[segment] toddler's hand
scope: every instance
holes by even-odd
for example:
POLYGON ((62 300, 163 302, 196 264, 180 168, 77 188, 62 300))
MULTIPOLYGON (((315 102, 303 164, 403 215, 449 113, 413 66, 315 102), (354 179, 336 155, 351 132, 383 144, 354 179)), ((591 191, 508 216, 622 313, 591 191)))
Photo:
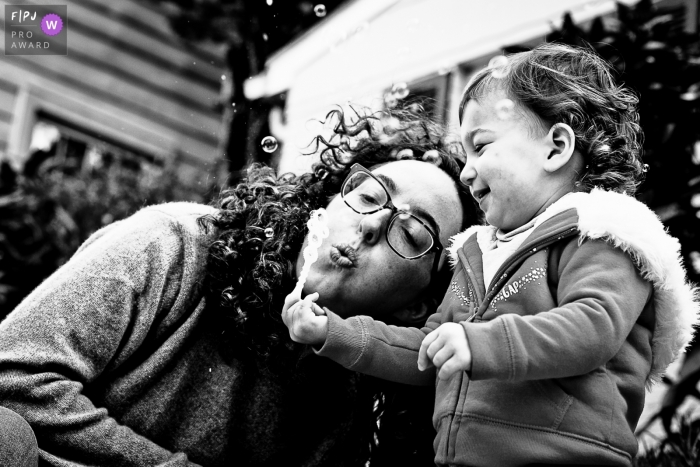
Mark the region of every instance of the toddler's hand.
POLYGON ((419 351, 418 360, 418 367, 422 371, 434 365, 439 370, 438 375, 439 379, 447 380, 459 371, 470 371, 472 357, 464 328, 459 323, 444 323, 424 338, 419 351))
POLYGON ((319 293, 314 293, 306 296, 302 301, 298 295, 291 294, 286 297, 282 313, 282 318, 284 323, 289 329, 291 339, 296 342, 313 345, 321 345, 325 343, 328 331, 328 319, 325 315, 325 311, 314 303, 319 297, 319 293))

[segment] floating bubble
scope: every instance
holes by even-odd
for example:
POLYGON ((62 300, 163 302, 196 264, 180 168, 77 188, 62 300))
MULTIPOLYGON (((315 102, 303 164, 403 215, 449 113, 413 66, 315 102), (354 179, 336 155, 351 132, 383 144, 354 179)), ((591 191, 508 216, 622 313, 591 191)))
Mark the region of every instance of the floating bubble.
POLYGON ((700 92, 691 90, 688 90, 688 91, 680 95, 681 100, 690 101, 696 100, 699 96, 700 98, 700 92))
POLYGON ((392 86, 391 93, 398 99, 403 99, 408 96, 409 92, 408 85, 404 82, 400 82, 402 83, 397 83, 392 86))
POLYGON ((690 203, 692 207, 696 208, 700 208, 700 194, 694 194, 691 198, 690 203))
POLYGON ((273 0, 266 0, 267 5, 270 6, 273 4, 273 0))
POLYGON ((496 114, 499 119, 504 120, 511 118, 513 110, 515 109, 515 103, 510 99, 502 99, 497 102, 495 106, 496 114))
POLYGON ((265 33, 263 33, 262 36, 264 41, 267 41, 268 39, 268 35, 265 33))
POLYGON ((650 167, 649 164, 644 164, 643 167, 642 171, 645 173, 647 173, 648 172, 650 167))
POLYGON ((389 93, 387 93, 384 98, 384 101, 387 108, 391 109, 397 106, 398 102, 398 100, 393 94, 389 93))
POLYGON ((314 248, 305 248, 303 252, 303 256, 306 262, 312 263, 315 262, 318 258, 318 251, 314 248))
POLYGON ((502 55, 500 55, 492 58, 489 62, 488 67, 492 70, 491 73, 493 77, 499 79, 503 78, 507 75, 508 71, 507 67, 508 65, 508 58, 502 55))
POLYGON ((275 151, 278 147, 278 141, 272 136, 266 136, 261 142, 261 146, 264 151, 268 153, 271 153, 275 151))
POLYGON ((265 236, 268 238, 272 238, 274 234, 274 230, 271 228, 266 228, 264 232, 265 232, 265 236))
POLYGON ((314 12, 317 17, 322 17, 326 16, 327 12, 325 5, 321 4, 317 4, 314 8, 314 12))
POLYGON ((322 238, 319 233, 315 232, 310 232, 308 238, 308 245, 314 248, 318 248, 321 246, 322 242, 322 238))

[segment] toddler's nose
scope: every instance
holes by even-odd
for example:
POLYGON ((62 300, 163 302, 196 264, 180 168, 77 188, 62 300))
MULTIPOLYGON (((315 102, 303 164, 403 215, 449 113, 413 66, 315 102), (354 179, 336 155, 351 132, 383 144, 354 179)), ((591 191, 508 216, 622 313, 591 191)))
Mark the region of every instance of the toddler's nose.
POLYGON ((467 162, 464 167, 460 174, 460 181, 467 186, 471 186, 477 174, 473 164, 468 158, 467 162))

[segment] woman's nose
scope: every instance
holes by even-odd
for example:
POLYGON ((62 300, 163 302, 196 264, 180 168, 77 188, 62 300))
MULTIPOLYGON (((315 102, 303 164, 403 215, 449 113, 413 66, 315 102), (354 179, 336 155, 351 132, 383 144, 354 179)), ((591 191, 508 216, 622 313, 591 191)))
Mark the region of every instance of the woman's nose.
POLYGON ((377 243, 381 238, 381 236, 391 215, 392 211, 386 208, 371 214, 363 215, 358 225, 358 230, 364 242, 371 245, 377 243))
POLYGON ((470 159, 474 158, 467 158, 467 161, 463 169, 460 174, 460 181, 467 186, 471 186, 473 181, 476 177, 477 173, 474 166, 474 162, 470 159))

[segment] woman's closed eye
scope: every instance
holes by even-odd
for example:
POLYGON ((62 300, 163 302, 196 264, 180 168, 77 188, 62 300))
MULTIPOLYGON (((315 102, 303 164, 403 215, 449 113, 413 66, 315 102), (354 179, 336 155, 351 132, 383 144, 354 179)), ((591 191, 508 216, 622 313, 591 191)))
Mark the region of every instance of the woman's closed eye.
POLYGON ((418 246, 418 242, 413 233, 406 227, 402 226, 400 229, 401 238, 413 247, 417 247, 418 246))
POLYGON ((361 201, 364 205, 378 206, 382 204, 379 200, 379 196, 376 195, 372 193, 370 193, 364 192, 366 193, 361 193, 360 192, 359 197, 361 201))

